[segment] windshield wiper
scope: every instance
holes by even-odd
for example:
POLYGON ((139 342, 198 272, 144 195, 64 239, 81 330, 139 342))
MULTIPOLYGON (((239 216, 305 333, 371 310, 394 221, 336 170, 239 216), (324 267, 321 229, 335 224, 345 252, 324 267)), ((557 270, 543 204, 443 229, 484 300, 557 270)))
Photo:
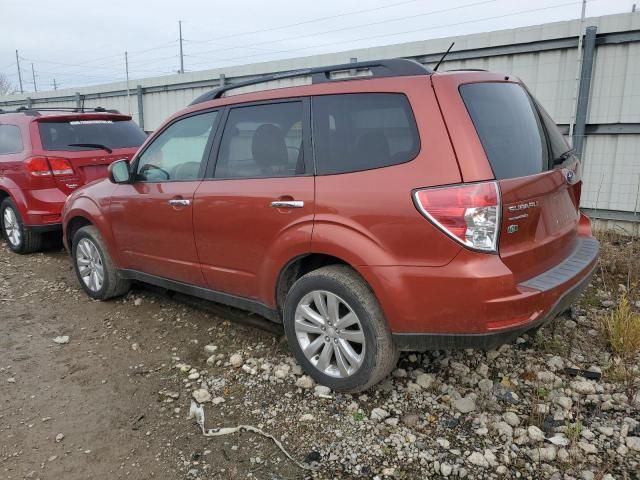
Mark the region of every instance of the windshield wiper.
POLYGON ((575 150, 572 148, 563 153, 557 157, 553 160, 553 166, 558 165, 564 163, 568 158, 574 154, 575 150))
POLYGON ((79 147, 85 147, 102 149, 108 152, 108 153, 112 153, 113 150, 107 146, 103 145, 104 144, 92 143, 72 143, 74 144, 69 144, 66 146, 79 147))

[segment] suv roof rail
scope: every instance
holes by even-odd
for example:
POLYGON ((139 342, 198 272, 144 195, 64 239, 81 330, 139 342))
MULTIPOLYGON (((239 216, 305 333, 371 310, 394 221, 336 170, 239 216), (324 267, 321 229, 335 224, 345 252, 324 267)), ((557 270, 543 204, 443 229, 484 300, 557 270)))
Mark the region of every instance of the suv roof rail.
POLYGON ((39 116, 41 111, 44 112, 58 112, 81 113, 89 113, 93 112, 106 113, 120 114, 119 110, 111 109, 106 109, 102 107, 88 108, 66 107, 45 107, 41 108, 37 107, 20 106, 13 110, 6 110, 0 109, 0 114, 15 113, 23 113, 26 115, 39 116))
POLYGON ((226 92, 233 89, 259 84, 282 79, 306 76, 311 76, 312 84, 334 81, 340 81, 360 79, 364 77, 355 75, 337 78, 332 78, 331 73, 335 72, 346 71, 369 70, 371 74, 370 77, 376 78, 402 76, 429 75, 434 72, 429 68, 413 60, 401 58, 358 62, 295 70, 262 76, 254 79, 228 84, 204 93, 191 102, 190 105, 194 105, 219 98, 226 92))

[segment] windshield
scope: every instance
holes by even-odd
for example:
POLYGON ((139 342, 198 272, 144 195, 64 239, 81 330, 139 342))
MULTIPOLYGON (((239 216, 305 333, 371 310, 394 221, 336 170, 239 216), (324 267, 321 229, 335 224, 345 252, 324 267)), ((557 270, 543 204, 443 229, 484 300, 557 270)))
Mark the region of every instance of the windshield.
MULTIPOLYGON (((549 149, 543 121, 530 96, 520 84, 495 82, 493 83, 480 83, 461 85, 460 92, 492 168, 496 179, 516 178, 540 173, 549 169, 549 149)), ((569 149, 549 117, 554 135, 549 139, 554 151, 561 150, 560 154, 569 149), (564 145, 559 147, 561 141, 564 145)))
POLYGON ((45 150, 69 151, 95 150, 101 148, 95 145, 102 145, 111 149, 128 148, 137 148, 145 141, 146 135, 133 120, 72 120, 59 122, 40 122, 39 126, 42 145, 45 150), (70 146, 73 144, 94 144, 91 146, 70 146))

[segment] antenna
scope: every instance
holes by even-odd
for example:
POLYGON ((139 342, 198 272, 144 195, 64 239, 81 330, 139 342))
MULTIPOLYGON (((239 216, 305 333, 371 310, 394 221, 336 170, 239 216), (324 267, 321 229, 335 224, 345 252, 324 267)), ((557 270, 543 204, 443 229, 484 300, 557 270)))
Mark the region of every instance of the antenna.
POLYGON ((447 55, 448 55, 450 51, 453 47, 455 43, 456 42, 452 42, 448 49, 446 51, 442 56, 436 65, 433 69, 434 72, 438 70, 438 68, 444 60, 447 55))

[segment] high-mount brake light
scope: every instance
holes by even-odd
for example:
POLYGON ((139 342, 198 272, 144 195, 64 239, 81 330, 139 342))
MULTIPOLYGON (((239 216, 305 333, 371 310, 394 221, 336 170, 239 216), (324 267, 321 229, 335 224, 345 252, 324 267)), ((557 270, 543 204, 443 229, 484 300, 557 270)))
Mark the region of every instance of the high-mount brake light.
POLYGON ((413 196, 418 210, 446 234, 463 245, 472 249, 487 252, 496 252, 500 225, 500 214, 501 208, 500 195, 497 182, 487 182, 421 189, 414 192, 413 196))

